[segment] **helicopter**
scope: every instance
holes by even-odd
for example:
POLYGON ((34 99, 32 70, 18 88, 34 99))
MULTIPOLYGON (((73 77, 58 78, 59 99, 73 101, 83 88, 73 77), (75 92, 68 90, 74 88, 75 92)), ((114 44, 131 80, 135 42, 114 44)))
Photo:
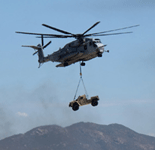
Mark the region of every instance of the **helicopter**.
POLYGON ((107 46, 102 44, 100 39, 96 38, 88 38, 92 36, 94 37, 99 36, 104 36, 115 35, 133 33, 131 32, 124 32, 114 33, 110 33, 108 32, 112 32, 125 29, 140 26, 138 25, 130 26, 122 28, 111 30, 100 32, 88 34, 85 34, 101 22, 99 21, 94 24, 91 27, 81 34, 75 34, 50 26, 46 24, 42 24, 42 26, 46 27, 64 34, 48 34, 38 33, 22 32, 16 31, 16 33, 33 35, 37 35, 38 38, 41 38, 41 44, 39 44, 36 46, 26 45, 22 45, 22 47, 30 47, 37 51, 36 52, 32 54, 34 55, 38 53, 38 57, 39 67, 44 63, 50 61, 54 62, 58 62, 61 63, 55 66, 58 67, 64 67, 68 66, 77 62, 81 62, 80 63, 81 66, 85 66, 85 61, 87 61, 97 57, 102 57, 102 54, 105 52, 109 52, 109 50, 105 50, 104 47, 107 46), (49 55, 48 54, 45 58, 43 51, 51 42, 50 40, 45 46, 44 43, 44 38, 73 38, 77 39, 67 44, 62 48, 58 48, 60 49, 56 51, 49 55))

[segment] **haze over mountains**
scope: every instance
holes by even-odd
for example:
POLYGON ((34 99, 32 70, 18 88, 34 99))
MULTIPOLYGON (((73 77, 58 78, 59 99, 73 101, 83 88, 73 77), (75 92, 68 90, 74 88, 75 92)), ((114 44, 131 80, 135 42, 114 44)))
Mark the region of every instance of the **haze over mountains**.
POLYGON ((97 150, 133 150, 155 150, 155 137, 148 136, 137 133, 134 131, 122 125, 116 124, 104 125, 100 125, 92 123, 86 123, 80 122, 64 128, 60 126, 54 125, 43 126, 35 128, 29 131, 24 134, 20 134, 9 137, 4 139, 0 141, 0 150, 97 150))

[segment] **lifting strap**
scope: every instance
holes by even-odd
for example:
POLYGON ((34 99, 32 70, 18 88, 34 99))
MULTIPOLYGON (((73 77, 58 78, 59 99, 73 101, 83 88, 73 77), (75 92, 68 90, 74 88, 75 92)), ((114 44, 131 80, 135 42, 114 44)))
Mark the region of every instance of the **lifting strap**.
POLYGON ((75 93, 74 100, 76 99, 77 91, 78 93, 79 86, 81 82, 82 81, 85 92, 87 100, 88 98, 88 96, 86 88, 82 77, 82 73, 81 64, 80 65, 80 77, 78 85, 75 93))

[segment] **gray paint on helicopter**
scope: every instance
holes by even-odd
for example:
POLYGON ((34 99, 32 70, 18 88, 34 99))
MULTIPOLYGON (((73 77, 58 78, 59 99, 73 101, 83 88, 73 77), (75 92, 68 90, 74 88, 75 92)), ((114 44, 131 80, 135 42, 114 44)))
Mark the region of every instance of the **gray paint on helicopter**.
POLYGON ((41 24, 44 26, 53 30, 55 30, 64 34, 66 34, 67 35, 48 34, 37 33, 23 32, 15 32, 17 33, 35 35, 40 35, 41 41, 42 41, 42 45, 38 44, 37 46, 23 46, 26 47, 30 47, 36 50, 37 50, 33 55, 37 53, 38 53, 39 60, 38 58, 39 66, 39 68, 41 64, 50 61, 54 62, 58 62, 61 63, 55 66, 57 67, 65 67, 77 62, 82 61, 82 64, 85 65, 84 61, 87 61, 96 57, 102 57, 102 54, 105 52, 109 52, 109 50, 104 50, 104 47, 107 45, 103 45, 99 39, 88 38, 88 37, 93 36, 102 36, 115 35, 132 33, 133 32, 128 32, 110 33, 109 35, 109 32, 114 32, 120 30, 122 30, 139 26, 140 25, 136 25, 122 28, 111 30, 100 32, 89 34, 85 34, 93 28, 98 24, 101 22, 97 22, 93 25, 82 34, 73 34, 69 32, 62 30, 56 28, 45 24, 41 24), (62 48, 45 57, 44 56, 43 49, 47 47, 51 42, 52 41, 48 42, 44 47, 44 43, 43 39, 46 38, 69 38, 71 37, 76 38, 76 40, 71 42, 67 44, 62 48))

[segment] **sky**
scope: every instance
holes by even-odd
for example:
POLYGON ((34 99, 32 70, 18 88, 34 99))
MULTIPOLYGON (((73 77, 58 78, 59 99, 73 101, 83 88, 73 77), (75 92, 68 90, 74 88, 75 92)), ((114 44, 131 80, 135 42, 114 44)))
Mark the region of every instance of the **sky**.
MULTIPOLYGON (((107 125, 114 123, 121 124, 139 133, 148 135, 155 136, 155 76, 155 41, 154 43, 155 35, 155 0, 80 0, 76 1, 70 0, 40 0, 36 1, 32 0, 4 0, 0 0, 0 16, 1 20, 0 27, 0 33, 1 37, 0 44, 0 100, 0 139, 16 134, 24 133, 31 129, 39 126, 56 124, 64 127, 79 122, 90 122, 107 125), (90 105, 81 107, 77 112, 73 112, 68 106, 73 99, 79 79, 79 63, 63 68, 56 68, 57 63, 48 62, 44 64, 38 70, 38 60, 37 55, 33 56, 34 50, 29 48, 24 48, 20 45, 36 45, 40 43, 40 39, 30 35, 24 35, 16 34, 15 31, 36 32, 43 33, 60 34, 57 32, 42 26, 43 23, 75 34, 84 32, 97 21, 101 23, 87 33, 99 32, 139 24, 139 27, 129 29, 123 31, 132 31, 132 34, 121 35, 113 36, 99 37, 102 43, 107 45, 105 49, 111 51, 108 53, 104 53, 102 58, 96 58, 86 62, 86 66, 82 68, 83 74, 83 78, 89 97, 98 95, 100 99, 98 107, 93 107, 90 105)), ((45 55, 50 54, 62 47, 67 43, 75 40, 71 38, 66 39, 45 39, 45 43, 52 40, 52 44, 43 51, 45 55)), ((84 90, 81 85, 77 95, 84 95, 84 90)))

